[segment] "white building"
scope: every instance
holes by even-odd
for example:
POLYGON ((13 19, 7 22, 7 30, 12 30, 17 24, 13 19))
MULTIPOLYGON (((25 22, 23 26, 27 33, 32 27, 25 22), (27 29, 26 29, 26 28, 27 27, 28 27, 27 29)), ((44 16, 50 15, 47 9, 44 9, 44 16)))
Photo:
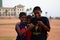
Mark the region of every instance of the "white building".
POLYGON ((0 7, 0 18, 11 18, 18 17, 20 12, 23 12, 24 10, 24 6, 22 5, 18 5, 14 7, 12 8, 13 7, 8 8, 10 7, 0 7))

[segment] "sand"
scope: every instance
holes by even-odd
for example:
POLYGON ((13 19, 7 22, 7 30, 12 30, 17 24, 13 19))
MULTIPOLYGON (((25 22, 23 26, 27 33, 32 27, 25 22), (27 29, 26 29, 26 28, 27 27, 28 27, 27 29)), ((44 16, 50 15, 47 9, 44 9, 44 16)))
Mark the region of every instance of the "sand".
MULTIPOLYGON (((16 38, 17 33, 16 33, 15 29, 15 25, 18 21, 19 23, 19 19, 0 19, 0 40, 15 40, 16 38), (12 25, 11 26, 11 24, 12 24, 12 25)), ((48 34, 48 40, 60 40, 60 20, 58 19, 49 19, 50 21, 49 20, 51 28, 50 32, 48 32, 49 36, 48 34)))

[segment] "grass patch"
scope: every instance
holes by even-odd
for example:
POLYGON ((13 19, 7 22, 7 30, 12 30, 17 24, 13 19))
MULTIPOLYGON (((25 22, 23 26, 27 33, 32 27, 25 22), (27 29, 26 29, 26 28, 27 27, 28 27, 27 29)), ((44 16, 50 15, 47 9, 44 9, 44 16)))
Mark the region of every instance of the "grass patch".
POLYGON ((10 36, 0 36, 0 39, 7 40, 13 40, 14 37, 10 36))

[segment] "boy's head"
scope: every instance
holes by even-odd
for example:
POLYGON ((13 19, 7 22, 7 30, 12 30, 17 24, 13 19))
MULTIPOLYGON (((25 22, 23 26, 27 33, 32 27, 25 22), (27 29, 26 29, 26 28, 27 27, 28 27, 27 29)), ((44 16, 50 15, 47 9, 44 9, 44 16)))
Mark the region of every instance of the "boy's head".
POLYGON ((31 19, 32 17, 33 16, 29 15, 27 17, 27 23, 31 23, 31 19))
POLYGON ((19 17, 20 20, 24 22, 25 20, 26 22, 26 13, 24 12, 20 12, 19 17))
POLYGON ((33 10, 35 17, 39 18, 41 15, 42 11, 40 7, 38 6, 36 6, 36 8, 35 6, 33 10))

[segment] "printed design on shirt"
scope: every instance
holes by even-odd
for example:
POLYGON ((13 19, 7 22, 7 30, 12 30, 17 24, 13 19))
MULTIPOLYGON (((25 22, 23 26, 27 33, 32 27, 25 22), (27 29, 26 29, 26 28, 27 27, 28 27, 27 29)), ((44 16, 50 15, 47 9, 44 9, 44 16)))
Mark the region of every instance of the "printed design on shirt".
POLYGON ((25 28, 21 28, 23 29, 19 30, 23 33, 25 32, 25 28))
POLYGON ((38 29, 38 25, 35 26, 35 30, 37 33, 38 29))
POLYGON ((36 30, 32 33, 35 35, 37 35, 41 34, 40 30, 38 25, 36 25, 34 29, 36 30))

